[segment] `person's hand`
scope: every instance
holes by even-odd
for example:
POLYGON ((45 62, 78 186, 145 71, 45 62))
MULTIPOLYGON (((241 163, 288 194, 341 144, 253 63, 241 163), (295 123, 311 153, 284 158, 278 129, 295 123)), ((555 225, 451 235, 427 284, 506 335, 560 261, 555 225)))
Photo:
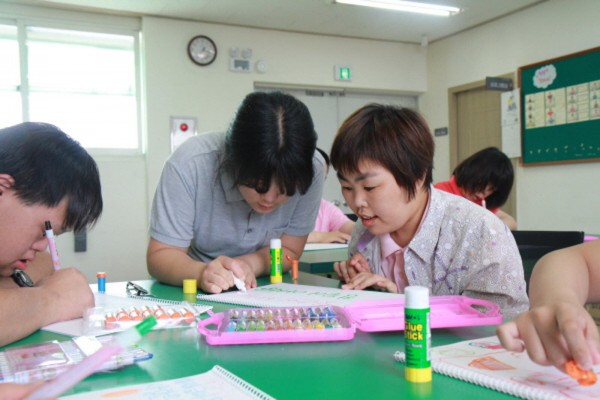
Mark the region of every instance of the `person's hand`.
POLYGON ((308 242, 313 243, 347 243, 351 240, 351 235, 339 231, 327 232, 319 232, 315 231, 310 233, 308 242))
POLYGON ((362 290, 370 287, 374 287, 385 290, 392 293, 398 293, 398 289, 395 283, 388 279, 380 275, 369 272, 362 272, 355 275, 350 281, 340 287, 345 290, 362 290))
POLYGON ((592 365, 600 363, 600 343, 598 329, 590 315, 581 305, 563 302, 558 302, 548 305, 535 307, 519 316, 513 320, 498 327, 497 334, 503 346, 510 351, 521 352, 526 350, 530 358, 535 362, 542 365, 552 365, 564 372, 565 363, 569 360, 574 360, 583 370, 590 370, 592 365))
POLYGON ((370 268, 366 259, 361 253, 357 253, 352 256, 350 260, 346 261, 336 262, 334 264, 334 270, 343 282, 350 282, 356 274, 363 272, 370 272, 370 268))
POLYGON ((234 286, 233 274, 245 283, 246 288, 255 288, 257 285, 256 278, 250 265, 239 259, 224 256, 220 256, 208 263, 200 278, 201 288, 205 293, 220 293, 234 286))
POLYGON ((37 382, 26 384, 4 383, 0 384, 0 399, 7 400, 18 400, 23 399, 30 395, 32 392, 46 383, 45 381, 40 381, 42 382, 37 382))
POLYGON ((86 278, 80 271, 74 268, 65 268, 55 272, 47 277, 39 281, 36 286, 46 291, 55 302, 53 302, 52 313, 49 317, 48 324, 54 322, 74 319, 82 317, 86 309, 94 306, 94 296, 90 288, 86 278))

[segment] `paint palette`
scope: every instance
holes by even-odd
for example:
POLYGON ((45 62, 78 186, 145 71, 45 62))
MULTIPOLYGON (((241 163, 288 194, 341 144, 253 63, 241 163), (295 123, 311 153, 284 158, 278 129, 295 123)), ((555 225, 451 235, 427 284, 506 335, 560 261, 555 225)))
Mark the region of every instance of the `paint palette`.
POLYGON ((85 312, 83 320, 84 333, 87 335, 94 335, 100 332, 109 333, 112 331, 121 331, 137 325, 142 320, 150 315, 156 316, 157 322, 155 329, 177 327, 193 327, 199 314, 191 304, 178 303, 176 304, 152 304, 152 305, 126 306, 116 308, 104 307, 96 307, 90 308, 85 312))
POLYGON ((275 343, 348 340, 353 337, 356 329, 354 325, 350 323, 340 307, 330 306, 312 306, 310 307, 282 307, 231 309, 223 313, 213 314, 207 319, 199 321, 198 328, 199 332, 205 335, 209 344, 239 344, 262 343, 275 343), (212 325, 218 326, 216 330, 208 328, 212 325))
MULTIPOLYGON (((198 321, 197 330, 206 337, 207 343, 213 345, 279 343, 327 341, 340 341, 353 339, 356 329, 366 332, 399 331, 404 330, 404 298, 390 300, 360 301, 344 307, 330 306, 244 308, 235 308, 216 314, 209 311, 209 318, 198 321)), ((488 301, 460 296, 431 296, 430 301, 431 328, 440 328, 500 324, 502 320, 498 305, 488 301)))

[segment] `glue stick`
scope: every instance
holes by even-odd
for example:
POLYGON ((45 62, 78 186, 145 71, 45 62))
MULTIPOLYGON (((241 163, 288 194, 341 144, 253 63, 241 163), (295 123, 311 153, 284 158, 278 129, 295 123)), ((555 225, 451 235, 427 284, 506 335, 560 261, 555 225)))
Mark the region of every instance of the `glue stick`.
POLYGON ((430 382, 432 377, 430 354, 431 333, 430 332, 430 317, 429 294, 428 288, 419 286, 410 286, 405 288, 405 352, 406 358, 405 377, 408 382, 430 382))
POLYGON ((273 284, 282 282, 282 256, 281 239, 271 239, 270 244, 270 259, 271 263, 270 278, 270 282, 273 284))

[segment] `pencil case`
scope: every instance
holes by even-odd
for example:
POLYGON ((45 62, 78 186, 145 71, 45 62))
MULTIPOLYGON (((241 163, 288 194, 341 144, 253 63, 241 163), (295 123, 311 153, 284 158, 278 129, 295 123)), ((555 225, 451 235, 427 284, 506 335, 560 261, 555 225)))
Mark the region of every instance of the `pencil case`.
MULTIPOLYGON (((357 329, 365 332, 404 331, 404 297, 392 300, 360 301, 344 307, 330 306, 244 308, 234 308, 221 313, 214 313, 208 310, 209 318, 198 321, 197 329, 209 345, 255 344, 352 340, 357 329)), ((488 301, 461 296, 431 296, 430 301, 430 312, 431 328, 443 328, 467 326, 495 325, 503 321, 497 304, 488 301)))

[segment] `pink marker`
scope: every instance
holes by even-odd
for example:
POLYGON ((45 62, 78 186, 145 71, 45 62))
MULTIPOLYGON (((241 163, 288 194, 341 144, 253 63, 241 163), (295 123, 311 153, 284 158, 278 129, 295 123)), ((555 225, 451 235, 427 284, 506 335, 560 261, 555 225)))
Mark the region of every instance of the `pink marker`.
POLYGON ((47 239, 51 257, 53 262, 54 270, 60 270, 60 263, 54 237, 54 233, 50 221, 45 221, 45 234, 47 239))

